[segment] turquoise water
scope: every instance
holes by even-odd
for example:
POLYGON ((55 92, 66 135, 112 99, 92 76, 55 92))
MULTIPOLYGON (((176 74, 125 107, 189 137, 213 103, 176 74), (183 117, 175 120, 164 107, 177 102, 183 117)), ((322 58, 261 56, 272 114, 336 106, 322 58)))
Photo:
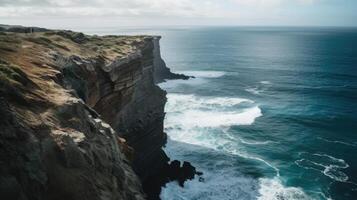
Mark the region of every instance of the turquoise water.
POLYGON ((191 161, 203 174, 203 183, 196 179, 185 183, 185 188, 181 188, 175 183, 168 184, 161 194, 162 199, 218 200, 225 199, 325 199, 348 200, 357 199, 357 33, 357 29, 327 28, 290 28, 181 27, 175 28, 112 29, 104 30, 100 33, 133 33, 158 34, 163 36, 161 43, 163 57, 173 71, 195 76, 197 79, 168 81, 160 86, 168 91, 168 101, 166 109, 165 129, 169 136, 169 140, 165 150, 171 158, 191 161))

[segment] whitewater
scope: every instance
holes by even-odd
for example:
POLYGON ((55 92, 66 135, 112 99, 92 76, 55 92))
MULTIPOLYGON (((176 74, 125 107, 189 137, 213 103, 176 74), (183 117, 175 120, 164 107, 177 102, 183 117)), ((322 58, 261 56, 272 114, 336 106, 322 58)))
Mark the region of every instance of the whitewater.
POLYGON ((357 103, 357 50, 357 30, 348 28, 316 27, 220 27, 185 26, 183 27, 149 27, 105 30, 100 34, 130 34, 161 35, 161 53, 166 63, 173 71, 196 77, 188 80, 170 80, 159 85, 168 92, 168 101, 166 107, 165 130, 168 136, 168 141, 164 149, 171 159, 191 162, 198 170, 203 172, 201 182, 199 178, 186 182, 184 188, 180 187, 174 182, 168 183, 161 193, 162 200, 199 200, 203 199, 214 200, 253 200, 257 199, 276 200, 314 199, 319 200, 357 200, 357 117, 356 113, 357 103))
MULTIPOLYGON (((279 169, 267 161, 254 155, 251 155, 240 147, 240 143, 251 145, 268 145, 274 141, 256 141, 248 142, 240 138, 238 140, 233 137, 229 131, 229 128, 234 125, 239 125, 248 126, 253 124, 255 119, 263 115, 261 110, 257 104, 252 100, 238 97, 227 97, 197 96, 193 94, 167 93, 168 100, 165 111, 167 114, 165 120, 165 130, 169 136, 169 140, 166 146, 165 151, 170 158, 189 161, 204 173, 204 181, 201 181, 197 178, 191 181, 186 182, 183 189, 175 182, 169 183, 163 190, 160 197, 164 200, 171 200, 200 199, 210 200, 225 199, 229 200, 244 199, 274 200, 283 199, 310 199, 301 189, 292 187, 285 187, 281 182, 279 178, 279 169), (266 165, 271 168, 276 172, 276 176, 270 179, 266 178, 261 178, 257 180, 244 175, 239 170, 239 166, 235 166, 231 163, 231 160, 219 159, 220 156, 225 157, 239 156, 243 159, 259 162, 266 165), (199 157, 205 155, 212 157, 212 161, 204 162, 199 157)), ((203 83, 212 79, 224 76, 224 72, 216 71, 181 71, 178 73, 183 73, 197 78, 185 81, 169 80, 159 85, 164 89, 172 89, 180 84, 194 85, 198 82, 203 83)))

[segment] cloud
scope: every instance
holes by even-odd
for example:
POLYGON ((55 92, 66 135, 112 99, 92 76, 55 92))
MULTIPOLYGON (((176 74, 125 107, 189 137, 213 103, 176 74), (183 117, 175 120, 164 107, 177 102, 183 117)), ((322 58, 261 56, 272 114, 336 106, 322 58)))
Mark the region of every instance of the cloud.
POLYGON ((18 17, 23 16, 58 16, 62 15, 71 16, 104 16, 108 15, 121 16, 139 16, 143 17, 150 16, 165 16, 188 17, 216 17, 230 15, 238 15, 243 7, 272 8, 278 7, 288 2, 298 2, 304 4, 311 4, 315 2, 315 0, 0 0, 0 16, 18 17), (232 12, 232 7, 234 8, 236 12, 232 12), (226 8, 227 6, 231 6, 231 8, 226 8))
POLYGON ((298 2, 302 3, 300 4, 311 5, 317 2, 319 0, 298 0, 298 2))
POLYGON ((268 7, 276 7, 284 5, 292 5, 296 4, 305 5, 311 5, 317 2, 319 0, 232 0, 239 5, 249 6, 268 7))
POLYGON ((84 23, 92 23, 91 26, 101 26, 105 20, 120 24, 139 25, 151 25, 156 22, 160 25, 191 24, 197 25, 212 24, 227 25, 231 24, 248 25, 305 25, 318 24, 322 22, 329 25, 335 25, 339 23, 345 24, 348 18, 350 24, 355 24, 355 7, 357 3, 351 0, 0 0, 0 17, 1 23, 36 24, 39 26, 45 21, 52 26, 73 23, 75 20, 80 26, 84 23), (51 20, 56 22, 52 25, 51 20), (96 20, 96 24, 91 22, 96 20))
POLYGON ((103 16, 107 15, 122 16, 198 16, 202 16, 208 14, 213 4, 208 1, 196 1, 197 3, 187 0, 107 0, 42 0, 0 0, 0 16, 18 17, 21 16, 46 16, 44 15, 53 16, 65 15, 76 16, 103 16))

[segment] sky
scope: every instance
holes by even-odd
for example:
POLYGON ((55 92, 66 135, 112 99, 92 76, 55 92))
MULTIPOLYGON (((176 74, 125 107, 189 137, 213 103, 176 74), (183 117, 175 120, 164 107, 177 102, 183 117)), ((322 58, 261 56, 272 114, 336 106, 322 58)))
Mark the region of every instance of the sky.
POLYGON ((12 24, 53 28, 94 27, 129 26, 205 25, 238 26, 357 26, 357 0, 0 0, 0 24, 12 24))

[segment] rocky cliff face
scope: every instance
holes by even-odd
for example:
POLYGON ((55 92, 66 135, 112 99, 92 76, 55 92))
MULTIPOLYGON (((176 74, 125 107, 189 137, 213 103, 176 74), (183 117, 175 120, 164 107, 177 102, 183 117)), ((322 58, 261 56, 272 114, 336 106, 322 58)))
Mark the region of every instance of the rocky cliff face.
POLYGON ((159 41, 161 38, 160 36, 156 36, 153 41, 154 49, 153 53, 155 58, 154 61, 155 70, 154 73, 154 77, 155 83, 159 83, 169 79, 182 79, 186 80, 190 78, 195 78, 193 77, 187 76, 183 74, 179 74, 173 73, 171 72, 170 68, 167 67, 166 64, 162 58, 161 59, 160 45, 159 41))
POLYGON ((144 182, 167 164, 168 159, 162 149, 166 141, 166 135, 163 131, 164 107, 166 100, 166 93, 154 84, 171 74, 160 74, 156 69, 161 70, 163 62, 158 51, 158 37, 90 36, 68 31, 49 31, 43 32, 29 33, 0 32, 0 111, 1 115, 0 128, 0 195, 6 199, 141 199, 145 198, 139 178, 144 182))

